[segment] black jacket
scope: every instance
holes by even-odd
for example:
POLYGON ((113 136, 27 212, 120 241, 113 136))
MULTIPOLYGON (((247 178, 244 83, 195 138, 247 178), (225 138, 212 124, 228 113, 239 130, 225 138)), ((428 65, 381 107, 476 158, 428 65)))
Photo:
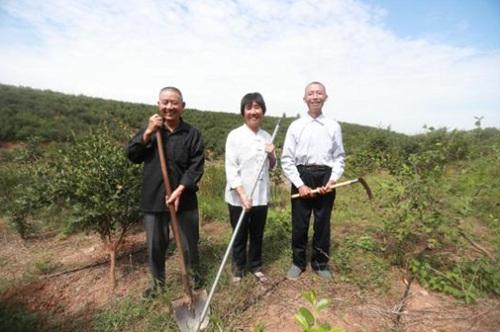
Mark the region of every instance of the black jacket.
MULTIPOLYGON (((169 178, 173 191, 180 183, 186 187, 182 195, 179 206, 179 211, 197 209, 197 200, 196 193, 198 189, 197 185, 203 173, 204 163, 204 147, 201 132, 185 122, 181 119, 180 124, 172 134, 164 128, 160 128, 163 140, 169 178)), ((143 211, 147 213, 166 212, 165 199, 165 193, 158 153, 156 135, 152 135, 149 143, 145 145, 141 142, 146 126, 135 134, 128 144, 127 149, 128 158, 135 163, 144 163, 140 206, 143 211)))

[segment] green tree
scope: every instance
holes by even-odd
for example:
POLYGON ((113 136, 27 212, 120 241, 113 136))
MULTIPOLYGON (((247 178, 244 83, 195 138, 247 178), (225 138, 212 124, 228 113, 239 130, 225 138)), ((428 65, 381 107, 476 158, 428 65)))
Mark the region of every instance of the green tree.
POLYGON ((114 289, 116 285, 115 269, 116 254, 123 242, 124 237, 132 224, 138 221, 140 217, 139 203, 140 173, 140 167, 129 162, 126 156, 122 144, 118 143, 118 137, 123 135, 114 133, 107 127, 100 126, 88 135, 48 162, 37 165, 37 181, 30 187, 19 191, 18 206, 14 208, 13 221, 23 229, 26 229, 26 219, 29 214, 34 214, 39 207, 51 205, 64 205, 68 211, 67 227, 74 231, 96 232, 100 236, 110 257, 110 273, 111 283, 114 289))
POLYGON ((130 163, 126 158, 123 147, 117 143, 109 129, 101 127, 78 144, 76 144, 64 158, 59 173, 60 177, 56 182, 58 187, 56 191, 59 198, 68 197, 73 208, 73 217, 71 221, 76 229, 95 232, 99 234, 109 252, 111 264, 110 273, 113 289, 116 284, 115 273, 116 253, 123 241, 125 235, 131 225, 139 220, 140 212, 138 207, 139 195, 139 167, 130 163))

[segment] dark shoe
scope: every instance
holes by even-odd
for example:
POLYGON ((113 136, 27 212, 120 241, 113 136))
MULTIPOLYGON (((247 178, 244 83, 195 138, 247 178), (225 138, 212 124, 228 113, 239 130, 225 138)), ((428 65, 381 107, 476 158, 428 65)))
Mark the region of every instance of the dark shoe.
POLYGON ((191 276, 190 277, 190 281, 193 288, 194 289, 200 289, 202 286, 202 281, 200 277, 196 274, 191 276))
POLYGON ((143 293, 143 297, 147 299, 153 299, 157 297, 160 294, 159 289, 158 287, 153 287, 149 286, 143 293))
POLYGON ((295 265, 292 265, 287 274, 287 279, 292 280, 296 280, 298 279, 300 275, 303 271, 302 269, 295 265))
POLYGON ((329 270, 325 269, 321 269, 323 270, 315 270, 315 274, 316 272, 321 278, 329 280, 332 279, 332 274, 329 270))
POLYGON ((143 293, 143 297, 147 299, 151 299, 155 298, 161 294, 164 288, 165 283, 164 280, 155 279, 150 283, 148 287, 143 293))

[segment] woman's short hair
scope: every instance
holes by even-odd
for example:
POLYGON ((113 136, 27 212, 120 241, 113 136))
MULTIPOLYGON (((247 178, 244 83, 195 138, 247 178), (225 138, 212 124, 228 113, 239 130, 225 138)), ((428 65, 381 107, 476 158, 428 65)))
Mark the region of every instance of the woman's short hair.
POLYGON ((242 98, 241 103, 240 111, 242 116, 244 115, 245 108, 249 105, 250 105, 254 102, 255 102, 262 108, 263 114, 266 112, 266 107, 265 102, 261 94, 257 92, 253 92, 255 93, 248 93, 242 98))

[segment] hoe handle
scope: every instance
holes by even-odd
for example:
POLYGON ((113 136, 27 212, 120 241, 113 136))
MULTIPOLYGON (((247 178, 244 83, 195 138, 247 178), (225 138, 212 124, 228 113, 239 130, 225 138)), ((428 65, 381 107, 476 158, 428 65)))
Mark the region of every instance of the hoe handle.
MULTIPOLYGON (((362 177, 343 182, 337 183, 329 187, 332 189, 349 185, 356 183, 361 183, 366 191, 369 198, 370 199, 372 199, 372 193, 366 182, 362 177)), ((311 195, 317 194, 320 192, 319 188, 316 188, 311 191, 311 195)), ((298 194, 294 194, 290 197, 293 199, 299 198, 300 194, 296 193, 298 194)))

